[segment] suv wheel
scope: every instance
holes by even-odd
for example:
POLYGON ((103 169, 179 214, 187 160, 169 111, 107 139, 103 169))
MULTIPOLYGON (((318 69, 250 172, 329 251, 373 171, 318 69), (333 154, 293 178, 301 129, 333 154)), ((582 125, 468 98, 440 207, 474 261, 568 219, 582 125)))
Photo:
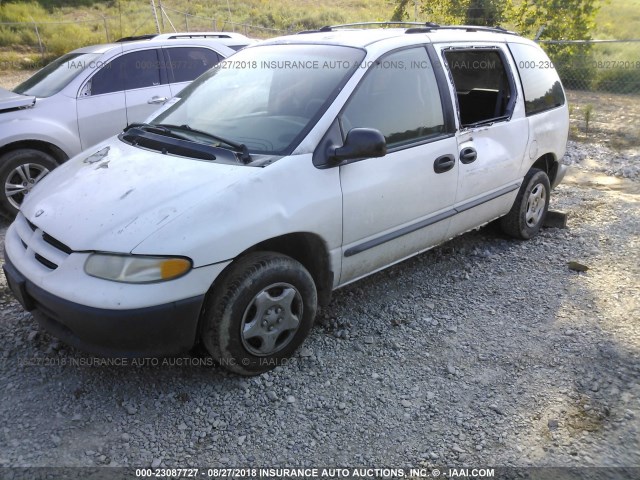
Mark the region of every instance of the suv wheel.
POLYGON ((509 213, 500 220, 500 226, 505 233, 513 237, 521 239, 529 239, 535 236, 539 231, 544 222, 549 207, 550 191, 550 183, 547 174, 543 171, 539 169, 531 169, 526 176, 514 203, 509 213))
POLYGON ((25 197, 38 182, 52 170, 59 165, 52 156, 42 151, 34 149, 20 149, 6 153, 0 157, 0 184, 2 188, 0 195, 0 210, 3 215, 13 219, 17 213, 25 197))
POLYGON ((204 345, 217 362, 230 371, 243 375, 256 375, 270 370, 286 361, 303 342, 312 328, 317 308, 317 294, 314 282, 310 274, 299 262, 287 256, 271 252, 257 252, 249 254, 232 265, 210 294, 203 309, 201 334, 204 345))

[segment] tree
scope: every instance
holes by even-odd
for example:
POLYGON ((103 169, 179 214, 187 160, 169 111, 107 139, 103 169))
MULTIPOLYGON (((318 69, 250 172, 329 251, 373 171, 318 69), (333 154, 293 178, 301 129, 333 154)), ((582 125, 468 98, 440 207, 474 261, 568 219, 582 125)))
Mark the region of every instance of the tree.
MULTIPOLYGON (((595 26, 595 16, 599 8, 599 0, 524 0, 512 10, 512 20, 517 31, 525 36, 534 37, 540 40, 590 40, 592 31, 595 26)), ((546 43, 541 44, 554 63, 566 87, 571 88, 589 87, 594 78, 595 73, 591 59, 591 44, 587 43, 576 44, 572 43, 546 43)))
MULTIPOLYGON (((590 33, 595 25, 595 16, 599 7, 599 0, 509 0, 505 1, 493 0, 421 0, 420 11, 425 14, 427 20, 437 23, 494 26, 501 24, 507 24, 514 27, 522 35, 532 37, 543 27, 541 38, 556 39, 590 39, 590 33)), ((409 0, 397 0, 392 20, 399 21, 407 18, 407 8, 410 4, 409 0)))
POLYGON ((511 20, 515 25, 517 30, 524 36, 533 36, 542 28, 539 39, 568 40, 589 40, 591 31, 595 26, 595 16, 599 8, 599 0, 523 0, 520 4, 512 8, 510 14, 511 20))
MULTIPOLYGON (((428 21, 444 24, 455 24, 476 25, 495 26, 501 23, 506 19, 505 15, 511 6, 511 1, 487 0, 426 0, 421 2, 420 11, 425 14, 428 21)), ((409 4, 409 0, 399 0, 393 15, 392 19, 398 21, 407 18, 407 7, 409 4)))

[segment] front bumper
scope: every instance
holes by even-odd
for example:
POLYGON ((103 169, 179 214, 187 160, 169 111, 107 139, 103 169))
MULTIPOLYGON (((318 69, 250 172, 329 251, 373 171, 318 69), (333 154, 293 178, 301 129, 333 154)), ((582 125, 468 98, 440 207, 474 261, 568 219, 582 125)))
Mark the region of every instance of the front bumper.
POLYGON ((174 355, 188 350, 195 344, 199 316, 205 295, 201 295, 186 299, 150 307, 120 310, 90 307, 63 299, 46 291, 27 279, 14 267, 6 254, 3 269, 9 286, 25 309, 31 311, 41 326, 50 333, 64 342, 81 350, 101 356, 114 357, 134 357, 174 355))

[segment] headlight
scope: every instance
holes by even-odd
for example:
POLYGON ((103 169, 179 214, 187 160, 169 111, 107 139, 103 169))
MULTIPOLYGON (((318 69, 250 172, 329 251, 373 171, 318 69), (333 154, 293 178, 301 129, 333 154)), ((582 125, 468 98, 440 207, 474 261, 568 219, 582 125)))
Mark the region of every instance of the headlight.
POLYGON ((186 274, 193 267, 190 259, 178 257, 163 257, 108 254, 96 253, 89 256, 85 264, 85 271, 88 275, 117 282, 132 283, 150 283, 174 279, 186 274))

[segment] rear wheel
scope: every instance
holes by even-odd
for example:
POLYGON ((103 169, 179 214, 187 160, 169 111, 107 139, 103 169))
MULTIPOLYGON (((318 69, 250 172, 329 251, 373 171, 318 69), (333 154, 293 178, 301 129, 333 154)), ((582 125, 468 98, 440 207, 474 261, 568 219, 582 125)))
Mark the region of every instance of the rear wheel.
POLYGON ((533 237, 538 233, 544 222, 549 207, 550 193, 550 184, 548 176, 544 171, 537 169, 531 169, 526 176, 514 203, 509 213, 500 220, 500 226, 505 233, 516 238, 523 239, 529 239, 533 237))
POLYGON ((3 188, 0 192, 0 210, 2 214, 10 218, 14 218, 25 198, 36 184, 58 165, 55 159, 50 155, 42 151, 34 149, 19 149, 6 153, 0 157, 0 184, 3 188))
POLYGON ((317 308, 317 295, 314 282, 308 271, 297 261, 287 256, 271 252, 257 252, 249 254, 230 267, 209 295, 203 311, 201 333, 203 343, 211 355, 226 369, 242 375, 255 375, 265 372, 285 363, 303 342, 312 328, 317 308))

